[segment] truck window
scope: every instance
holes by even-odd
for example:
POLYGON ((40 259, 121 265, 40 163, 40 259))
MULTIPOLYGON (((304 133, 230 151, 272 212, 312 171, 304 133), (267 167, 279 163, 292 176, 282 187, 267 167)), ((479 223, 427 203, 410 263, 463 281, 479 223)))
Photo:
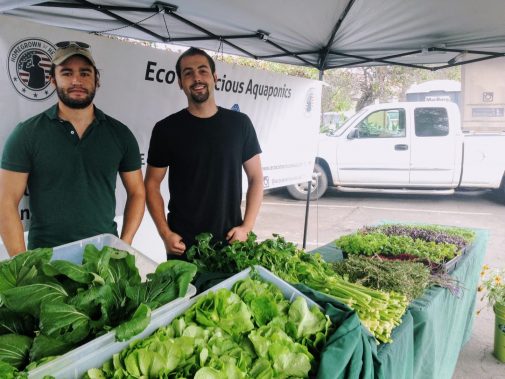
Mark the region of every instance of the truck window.
POLYGON ((449 124, 447 110, 444 108, 418 108, 414 110, 415 128, 415 132, 416 136, 423 137, 446 136, 449 134, 449 124))
POLYGON ((404 109, 390 109, 386 110, 381 110, 372 113, 358 124, 356 138, 397 138, 406 136, 405 119, 405 113, 404 109))

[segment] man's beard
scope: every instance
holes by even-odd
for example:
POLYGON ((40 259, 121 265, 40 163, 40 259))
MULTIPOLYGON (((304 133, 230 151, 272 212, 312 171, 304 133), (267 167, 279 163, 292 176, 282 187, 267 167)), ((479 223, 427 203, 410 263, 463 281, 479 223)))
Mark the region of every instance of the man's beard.
POLYGON ((206 91, 202 93, 195 93, 191 91, 190 92, 191 97, 195 103, 202 103, 208 100, 209 96, 208 86, 206 91))
POLYGON ((70 108, 75 109, 83 109, 89 106, 92 102, 95 96, 96 90, 94 89, 88 92, 88 96, 86 98, 77 100, 71 98, 66 94, 62 88, 58 87, 56 89, 58 97, 63 104, 70 108))

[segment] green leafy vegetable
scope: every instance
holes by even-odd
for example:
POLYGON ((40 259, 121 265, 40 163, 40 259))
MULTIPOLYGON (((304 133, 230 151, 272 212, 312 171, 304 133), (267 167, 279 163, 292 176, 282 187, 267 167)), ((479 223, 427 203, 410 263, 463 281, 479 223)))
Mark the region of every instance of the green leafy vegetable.
POLYGON ((135 285, 140 283, 141 281, 140 275, 138 269, 135 264, 135 256, 123 251, 106 246, 102 251, 102 255, 105 250, 105 254, 110 255, 107 273, 104 270, 102 273, 106 279, 107 282, 112 283, 117 283, 125 278, 130 285, 135 285))
POLYGON ((53 277, 59 275, 64 275, 76 282, 86 284, 90 284, 94 278, 92 274, 86 270, 83 266, 74 264, 74 263, 62 260, 55 260, 48 263, 43 266, 43 271, 45 275, 53 277))
POLYGON ((52 360, 58 355, 64 354, 75 346, 75 344, 69 343, 64 341, 59 338, 55 337, 49 337, 42 334, 38 334, 34 339, 30 351, 30 357, 31 363, 25 368, 30 370, 30 367, 36 367, 43 363, 47 361, 52 360))
MULTIPOLYGON (((91 325, 96 334, 106 325, 113 325, 116 320, 122 318, 121 314, 114 313, 120 311, 122 305, 116 306, 115 297, 113 287, 109 285, 102 285, 104 286, 90 287, 89 289, 80 291, 68 301, 68 304, 74 307, 89 317, 91 325)), ((124 302, 120 303, 124 306, 124 302)))
MULTIPOLYGON (((27 348, 26 358, 18 368, 23 369, 30 359, 29 367, 33 367, 44 361, 78 346, 103 333, 118 327, 116 337, 125 340, 141 332, 149 323, 151 310, 186 294, 189 284, 196 272, 196 266, 186 262, 174 261, 159 268, 155 273, 149 274, 146 282, 142 284, 139 272, 135 264, 135 255, 107 246, 100 250, 91 244, 84 248, 82 265, 60 260, 51 261, 52 249, 40 249, 24 253, 8 261, 0 262, 0 337, 14 335, 29 339, 30 343, 27 348), (32 338, 22 336, 35 336, 32 344, 32 338)), ((0 364, 4 361, 0 355, 0 364)))
POLYGON ((78 311, 74 306, 63 303, 59 303, 57 304, 43 304, 41 308, 40 321, 40 331, 45 335, 49 337, 58 338, 67 343, 76 343, 81 341, 89 335, 90 329, 90 320, 88 316, 82 312, 78 311))
POLYGON ((8 289, 2 292, 3 301, 6 307, 14 312, 25 313, 38 318, 40 311, 41 304, 57 303, 62 302, 66 299, 68 295, 64 288, 54 279, 46 277, 38 277, 33 279, 32 283, 13 288, 8 289))
POLYGON ((18 369, 17 369, 13 366, 7 363, 0 360, 0 378, 5 379, 23 379, 27 378, 27 376, 19 373, 18 369))
POLYGON ((108 271, 108 267, 111 254, 112 251, 109 249, 98 250, 94 245, 90 244, 85 246, 83 254, 83 265, 88 271, 100 274, 104 272, 107 273, 108 271))
POLYGON ((12 334, 31 335, 36 327, 35 318, 27 314, 22 314, 9 310, 4 307, 0 307, 0 335, 7 334, 12 334))
POLYGON ((306 302, 302 297, 298 297, 291 305, 288 312, 288 318, 287 329, 293 333, 294 337, 298 340, 312 336, 316 336, 319 331, 328 329, 328 321, 324 314, 316 307, 311 308, 310 310, 306 302))
POLYGON ((193 307, 193 311, 188 313, 193 320, 205 326, 212 327, 218 326, 228 333, 234 335, 239 335, 253 329, 253 324, 251 320, 251 314, 245 303, 241 301, 240 297, 226 289, 222 289, 217 291, 213 298, 203 297, 198 300, 193 307))
POLYGON ((149 325, 151 318, 151 310, 146 304, 141 304, 137 309, 130 320, 127 321, 118 326, 116 330, 116 336, 117 340, 122 341, 128 340, 130 338, 141 332, 149 325))
POLYGON ((306 377, 311 368, 310 359, 306 352, 303 351, 302 345, 296 345, 293 347, 285 341, 283 342, 276 342, 271 345, 269 349, 269 356, 273 361, 273 367, 274 371, 289 377, 306 377))
POLYGON ((27 254, 21 254, 14 257, 10 260, 0 262, 0 293, 8 289, 23 285, 28 282, 34 279, 38 274, 42 265, 50 260, 52 256, 52 249, 36 249, 27 254))
POLYGON ((178 297, 183 297, 187 292, 190 283, 197 271, 197 267, 193 264, 188 262, 176 260, 169 260, 158 265, 155 271, 155 274, 161 274, 168 271, 173 271, 177 282, 177 286, 179 289, 178 297))
POLYGON ((220 289, 199 298, 185 313, 143 340, 136 341, 101 367, 89 370, 85 378, 184 378, 188 377, 199 378, 301 378, 308 377, 311 370, 317 362, 307 346, 302 345, 302 341, 315 338, 313 334, 321 335, 324 339, 329 334, 330 320, 318 310, 309 309, 303 297, 299 297, 292 305, 285 299, 279 289, 270 284, 249 278, 234 284, 232 291, 220 289), (255 297, 262 297, 261 304, 265 303, 271 308, 271 299, 281 299, 284 304, 266 311, 266 316, 252 317, 253 312, 250 308, 255 302, 255 297), (300 337, 286 333, 285 326, 292 323, 291 329, 299 332, 300 337), (264 325, 259 326, 255 320, 260 320, 264 325), (304 325, 297 325, 300 320, 304 325))
POLYGON ((160 274, 148 274, 146 282, 131 287, 129 286, 126 287, 126 295, 133 305, 137 307, 143 303, 153 308, 156 308, 160 305, 168 302, 178 297, 178 290, 174 281, 173 272, 168 271, 160 274))
POLYGON ((0 361, 10 365, 18 369, 23 368, 25 363, 28 359, 28 355, 32 342, 32 338, 25 336, 13 334, 8 334, 0 336, 0 361))

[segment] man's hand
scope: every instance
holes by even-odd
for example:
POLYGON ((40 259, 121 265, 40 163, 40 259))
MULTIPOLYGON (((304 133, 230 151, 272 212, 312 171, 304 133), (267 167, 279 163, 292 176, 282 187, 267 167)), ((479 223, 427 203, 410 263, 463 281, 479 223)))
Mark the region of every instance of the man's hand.
POLYGON ((168 254, 181 255, 185 252, 186 248, 186 246, 182 240, 182 237, 176 233, 172 232, 162 238, 163 239, 166 250, 168 254))
POLYGON ((235 241, 245 242, 247 239, 248 234, 251 230, 243 225, 232 228, 228 233, 227 232, 226 238, 229 243, 231 243, 235 241))

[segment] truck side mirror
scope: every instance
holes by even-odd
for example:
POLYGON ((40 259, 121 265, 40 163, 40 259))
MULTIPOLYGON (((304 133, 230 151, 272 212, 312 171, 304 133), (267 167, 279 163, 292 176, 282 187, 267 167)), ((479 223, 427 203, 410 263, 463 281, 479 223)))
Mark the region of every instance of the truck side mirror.
POLYGON ((347 139, 351 140, 357 138, 358 136, 358 131, 357 129, 353 129, 347 136, 347 139))

